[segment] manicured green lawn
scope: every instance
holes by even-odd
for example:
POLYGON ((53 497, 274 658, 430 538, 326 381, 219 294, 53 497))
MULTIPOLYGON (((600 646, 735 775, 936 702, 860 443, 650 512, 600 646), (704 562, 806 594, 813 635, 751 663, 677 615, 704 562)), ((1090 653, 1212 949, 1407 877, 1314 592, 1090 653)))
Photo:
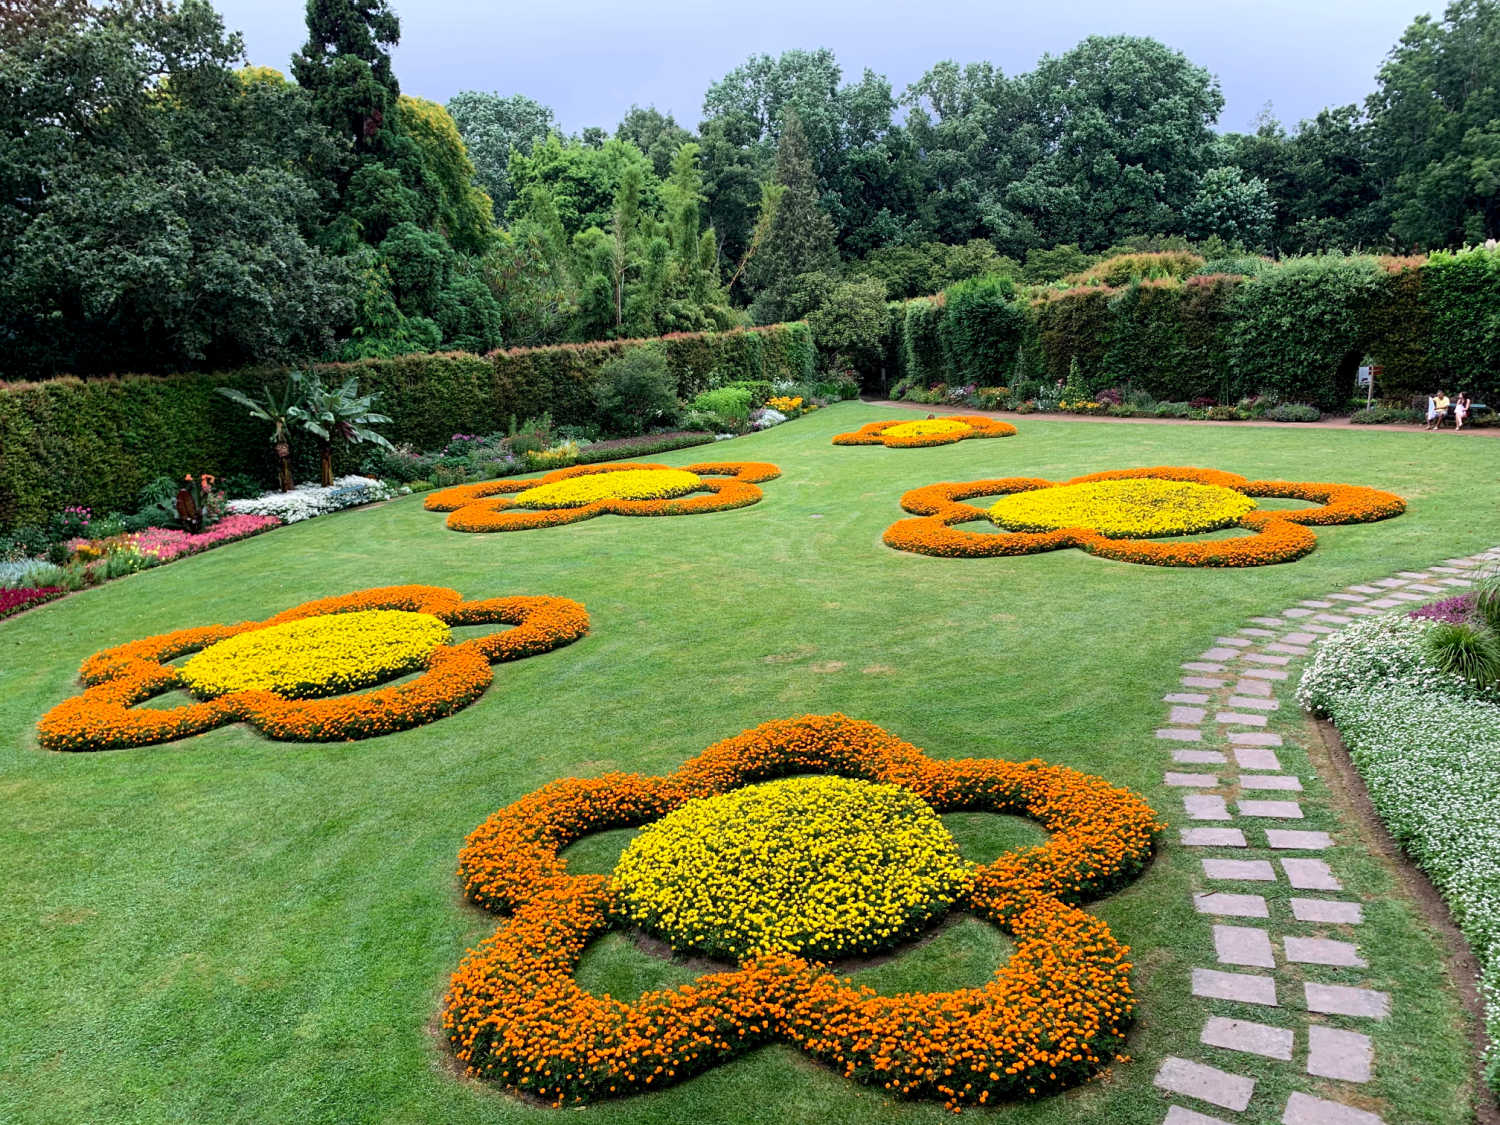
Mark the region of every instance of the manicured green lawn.
MULTIPOLYGON (((1137 789, 1173 824, 1161 857, 1136 884, 1095 908, 1135 951, 1139 1007, 1130 1060, 1066 1096, 975 1113, 1001 1122, 1158 1124, 1167 1104, 1150 1083, 1162 1055, 1194 1053, 1205 1008, 1187 995, 1189 969, 1214 963, 1208 924, 1189 907, 1195 858, 1174 845, 1181 801, 1160 785, 1168 755, 1152 737, 1179 666, 1247 618, 1323 592, 1500 542, 1494 443, 1480 436, 1018 421, 1020 436, 919 450, 831 447, 829 436, 892 412, 849 403, 735 443, 660 456, 672 465, 715 457, 774 461, 784 470, 756 507, 672 520, 603 517, 577 526, 489 536, 452 533, 416 497, 299 525, 114 583, 0 624, 0 883, 0 1118, 9 1121, 220 1121, 545 1122, 557 1115, 458 1077, 435 1023, 446 980, 463 953, 497 924, 459 897, 453 872, 461 839, 490 812, 554 778, 620 769, 664 772, 716 740, 772 718, 837 710, 878 723, 938 756, 1044 757, 1137 789), (76 690, 77 664, 97 648, 181 626, 256 618, 311 598, 394 582, 449 585, 474 598, 520 593, 564 595, 587 604, 594 633, 574 646, 499 668, 489 693, 462 713, 413 732, 346 745, 281 745, 234 727, 165 747, 70 756, 39 751, 30 728, 47 708, 76 690), (1319 549, 1293 564, 1242 571, 1173 570, 1109 562, 1072 551, 1016 559, 946 560, 896 553, 879 542, 904 490, 933 481, 1012 475, 1062 476, 1155 463, 1211 466, 1255 476, 1370 484, 1404 494, 1411 510, 1389 523, 1318 529, 1319 549)), ((1377 1030, 1377 1097, 1391 1122, 1455 1123, 1467 1116, 1469 1070, 1456 1009, 1428 933, 1371 860, 1349 885, 1372 902, 1363 943, 1399 1014, 1377 1030)), ((894 1103, 773 1046, 670 1090, 589 1110, 605 1122, 936 1122, 941 1106, 894 1103)), ((860 974, 885 991, 980 983, 1007 949, 999 935, 966 920, 923 947, 860 974)), ((583 979, 622 995, 692 975, 612 937, 588 953, 583 979)), ((973 815, 952 822, 975 857, 1032 839, 1027 824, 973 815)), ((604 871, 627 832, 578 844, 578 865, 604 871)), ((1294 1068, 1228 1057, 1274 1092, 1294 1068)))

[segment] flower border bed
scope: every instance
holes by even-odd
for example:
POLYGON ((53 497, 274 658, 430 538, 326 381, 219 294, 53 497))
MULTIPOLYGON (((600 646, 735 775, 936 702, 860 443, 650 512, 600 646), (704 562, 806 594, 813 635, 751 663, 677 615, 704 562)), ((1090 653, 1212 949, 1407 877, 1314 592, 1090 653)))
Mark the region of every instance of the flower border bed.
POLYGON ((1163 466, 1093 473, 1061 482, 1019 477, 931 485, 909 491, 901 497, 901 507, 920 518, 899 520, 886 529, 882 540, 893 549, 942 557, 988 557, 1025 555, 1072 547, 1113 560, 1163 566, 1244 567, 1290 562, 1313 551, 1317 538, 1308 527, 1379 521, 1403 513, 1406 506, 1401 496, 1371 488, 1346 484, 1253 480, 1221 470, 1163 466), (1252 496, 1300 499, 1322 504, 1319 508, 1299 510, 1259 510, 1246 513, 1235 525, 1255 532, 1252 536, 1229 539, 1186 542, 1107 538, 1092 528, 1065 528, 1050 532, 983 534, 957 529, 955 524, 987 518, 986 510, 961 501, 978 496, 1001 495, 1063 485, 1145 477, 1218 485, 1252 496))
POLYGON ((444 1003, 444 1031, 469 1073, 562 1104, 660 1088, 773 1040, 797 1045, 850 1078, 904 1097, 940 1098, 953 1105, 1052 1092, 1085 1080, 1120 1047, 1133 1010, 1127 954, 1103 922, 1077 905, 1126 884, 1148 864, 1163 826, 1142 800, 1095 777, 1037 761, 937 760, 872 724, 834 714, 770 722, 716 744, 663 778, 619 773, 553 782, 494 814, 466 838, 458 872, 467 897, 489 910, 513 912, 511 919, 461 962, 444 1003), (984 810, 1030 816, 1054 833, 1048 842, 977 867, 961 905, 1015 937, 1015 954, 983 988, 887 997, 839 978, 816 962, 784 955, 767 955, 677 989, 647 993, 629 1004, 583 991, 573 974, 587 944, 626 923, 622 899, 607 875, 569 875, 559 851, 587 833, 645 823, 693 800, 771 778, 810 771, 904 786, 939 811, 984 810))
POLYGON ((628 500, 604 499, 578 507, 540 510, 517 508, 507 495, 578 476, 621 471, 670 469, 675 467, 652 463, 621 462, 604 465, 582 465, 556 470, 537 478, 495 480, 453 487, 429 494, 423 503, 426 510, 450 512, 445 525, 452 530, 479 533, 512 531, 571 524, 606 514, 633 516, 670 516, 730 510, 759 502, 764 493, 755 485, 781 476, 779 466, 762 462, 709 462, 680 467, 688 472, 729 478, 702 482, 703 493, 665 500, 628 500))
POLYGON ((270 738, 294 741, 343 741, 372 737, 414 727, 454 713, 481 696, 493 679, 491 664, 543 653, 586 635, 590 621, 582 604, 557 597, 514 597, 465 602, 457 591, 441 587, 412 585, 377 588, 308 602, 261 621, 183 629, 138 640, 95 653, 79 669, 86 691, 57 704, 37 723, 38 739, 45 750, 92 751, 144 746, 199 734, 233 722, 247 722, 270 738), (171 709, 142 708, 135 706, 162 693, 187 686, 180 668, 168 662, 230 637, 292 620, 369 609, 392 609, 431 614, 452 626, 503 623, 514 628, 434 649, 416 680, 334 698, 288 699, 266 691, 242 691, 171 709))
POLYGON ((12 616, 63 596, 67 591, 61 587, 21 587, 0 589, 0 619, 12 616))
POLYGON ((882 445, 888 448, 907 448, 926 447, 952 443, 971 438, 993 438, 1013 436, 1019 431, 1009 423, 976 415, 944 415, 936 420, 961 422, 970 427, 970 432, 901 436, 884 436, 883 431, 891 427, 908 423, 914 419, 891 419, 865 424, 855 431, 835 435, 832 440, 833 445, 882 445))

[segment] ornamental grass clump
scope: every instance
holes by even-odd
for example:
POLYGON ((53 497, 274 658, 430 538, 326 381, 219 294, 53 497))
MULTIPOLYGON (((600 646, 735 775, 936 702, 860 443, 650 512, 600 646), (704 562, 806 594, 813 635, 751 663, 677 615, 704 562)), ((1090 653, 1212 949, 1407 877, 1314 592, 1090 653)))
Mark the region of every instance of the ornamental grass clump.
POLYGON ((1441 669, 1480 685, 1493 684, 1500 676, 1500 645, 1488 627, 1462 622, 1438 622, 1424 636, 1424 649, 1434 664, 1441 669))

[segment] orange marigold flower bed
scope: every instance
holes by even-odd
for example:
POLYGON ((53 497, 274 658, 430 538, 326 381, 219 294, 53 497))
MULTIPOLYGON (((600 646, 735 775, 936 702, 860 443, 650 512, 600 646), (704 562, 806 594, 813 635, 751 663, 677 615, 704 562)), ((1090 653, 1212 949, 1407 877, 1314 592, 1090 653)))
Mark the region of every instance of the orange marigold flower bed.
POLYGON ((460 854, 459 874, 466 896, 487 909, 511 914, 495 934, 464 958, 445 998, 442 1026, 469 1073, 561 1105, 660 1088, 771 1041, 797 1045, 847 1077, 901 1095, 972 1104, 1055 1091, 1085 1080, 1118 1051, 1133 1012, 1128 949, 1079 904, 1122 886, 1145 869, 1164 827, 1143 800, 1098 778, 1038 761, 938 760, 868 722, 834 714, 771 722, 720 742, 664 777, 621 774, 555 781, 494 814, 468 837, 460 854), (560 851, 587 833, 651 822, 689 802, 773 778, 810 773, 832 774, 903 787, 939 811, 982 810, 1030 816, 1053 833, 1047 843, 974 867, 958 905, 1014 936, 1015 952, 984 987, 888 997, 839 977, 821 962, 779 952, 751 958, 677 989, 649 992, 629 1002, 586 992, 574 977, 584 947, 608 930, 629 928, 622 893, 610 876, 569 874, 560 851))
POLYGON ((1113 560, 1163 566, 1244 567, 1290 562, 1312 552, 1317 540, 1310 527, 1380 521, 1404 513, 1407 504, 1399 495, 1349 484, 1252 480, 1222 470, 1164 466, 1100 472, 1062 482, 1021 477, 934 484, 906 492, 900 506, 918 518, 899 520, 884 531, 883 540, 890 547, 908 552, 945 557, 986 557, 1024 555, 1071 547, 1113 560), (1322 506, 1308 509, 1262 509, 1246 512, 1235 523, 1253 534, 1218 540, 1112 538, 1091 527, 1068 527, 1050 531, 985 534, 963 530, 955 525, 987 518, 986 509, 962 502, 973 497, 1002 495, 1100 481, 1142 478, 1193 482, 1231 489, 1249 497, 1299 498, 1322 506))
POLYGON ((553 471, 538 478, 502 479, 458 486, 429 493, 423 504, 427 510, 450 512, 445 523, 450 529, 467 532, 501 532, 571 524, 606 514, 633 516, 669 516, 724 511, 755 504, 764 496, 757 484, 777 478, 781 472, 775 464, 756 462, 707 462, 676 469, 658 463, 618 463, 575 466, 553 471), (633 499, 608 496, 585 503, 539 509, 517 505, 515 494, 585 476, 626 472, 637 485, 643 471, 727 478, 720 480, 701 480, 692 493, 652 499, 633 499))
POLYGON ((944 415, 938 418, 925 420, 897 419, 868 423, 856 431, 835 435, 831 442, 836 445, 883 445, 890 448, 914 448, 953 443, 969 438, 992 438, 1014 436, 1018 429, 1009 423, 981 416, 959 415, 944 415))
POLYGON ((456 712, 482 695, 493 678, 491 664, 543 653, 586 635, 590 621, 582 604, 563 598, 532 596, 508 597, 466 602, 455 589, 409 585, 376 588, 304 603, 264 620, 190 628, 141 639, 98 652, 84 661, 79 673, 86 690, 52 708, 37 724, 39 742, 46 750, 90 751, 142 746, 175 740, 236 722, 246 722, 271 738, 295 741, 338 741, 368 738, 417 726, 456 712), (330 698, 292 698, 266 690, 240 690, 170 709, 137 706, 165 692, 193 687, 182 668, 169 662, 225 640, 292 621, 370 610, 396 610, 432 616, 450 626, 505 624, 512 628, 431 649, 419 675, 410 681, 330 698))

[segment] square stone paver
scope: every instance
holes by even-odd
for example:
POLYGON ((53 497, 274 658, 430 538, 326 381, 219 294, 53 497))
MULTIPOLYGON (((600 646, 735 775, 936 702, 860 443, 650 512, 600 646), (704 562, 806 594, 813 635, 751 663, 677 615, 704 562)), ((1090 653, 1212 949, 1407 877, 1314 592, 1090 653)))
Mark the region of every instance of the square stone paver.
POLYGON ((1269 698, 1258 695, 1250 696, 1232 695, 1227 702, 1229 707, 1245 709, 1253 711, 1272 711, 1279 710, 1279 702, 1273 698, 1269 698))
POLYGON ((1284 627, 1285 623, 1282 619, 1278 618, 1264 617, 1253 617, 1249 619, 1255 623, 1260 625, 1274 627, 1284 627))
POLYGON ((1276 997, 1276 981, 1270 976, 1206 969, 1193 969, 1192 974, 1192 992, 1195 996, 1275 1007, 1279 1006, 1276 997))
POLYGON ((1352 585, 1346 589, 1366 595, 1374 595, 1381 592, 1379 588, 1371 585, 1352 585))
POLYGON ((1352 618, 1343 614, 1321 613, 1315 616, 1316 621, 1323 622, 1332 625, 1344 625, 1350 623, 1352 618))
POLYGON ((1240 670, 1240 675, 1244 677, 1281 681, 1289 678, 1289 673, 1281 668, 1248 668, 1240 670))
MULTIPOLYGON (((1264 628, 1247 627, 1239 631, 1248 637, 1263 638, 1273 638, 1278 634, 1272 630, 1264 628)), ((1272 622, 1279 625, 1279 621, 1272 622)))
POLYGON ((1213 647, 1200 654, 1199 660, 1213 662, 1225 661, 1236 657, 1240 654, 1236 648, 1222 647, 1213 647))
POLYGON ((1298 921, 1352 925, 1359 924, 1363 921, 1362 904, 1355 902, 1301 898, 1295 897, 1289 900, 1293 915, 1298 921))
POLYGON ((1189 672, 1210 674, 1223 673, 1225 669, 1222 663, 1202 661, 1191 661, 1182 663, 1181 668, 1189 672))
POLYGON ((1202 722, 1206 714, 1205 708, 1194 706, 1179 706, 1170 707, 1168 722, 1174 726, 1189 726, 1202 722))
POLYGON ((1387 589, 1392 588, 1399 587, 1405 584, 1401 579, 1392 577, 1376 580, 1373 585, 1387 589))
POLYGON ((1277 770, 1281 768, 1279 760, 1275 752, 1269 749, 1235 746, 1233 752, 1236 763, 1242 770, 1277 770))
POLYGON ((1309 616, 1312 614, 1312 610, 1300 607, 1294 607, 1283 611, 1282 617, 1293 619, 1309 616))
POLYGON ((1366 599, 1364 595, 1342 592, 1329 595, 1331 599, 1349 602, 1362 602, 1366 599))
POLYGON ((1217 880, 1275 881, 1276 874, 1269 861, 1261 860, 1216 859, 1203 859, 1202 865, 1206 877, 1217 880))
POLYGON ((1252 790, 1301 791, 1303 787, 1297 777, 1289 775, 1251 775, 1238 779, 1242 788, 1252 790))
POLYGON ((1390 995, 1382 991, 1350 986, 1322 984, 1305 981, 1304 988, 1306 1005, 1309 1011, 1382 1020, 1390 1013, 1390 995))
POLYGON ((1217 957, 1221 963, 1266 968, 1275 968, 1276 964, 1269 936, 1267 931, 1254 927, 1215 924, 1212 929, 1217 957))
POLYGON ((1359 1083, 1368 1082, 1371 1077, 1373 1050, 1371 1038, 1363 1034, 1314 1024, 1309 1030, 1309 1053, 1306 1070, 1310 1075, 1359 1083))
POLYGON ((1180 830, 1181 843, 1185 846, 1204 847, 1230 847, 1241 848, 1249 846, 1242 831, 1236 828, 1185 828, 1180 830))
MULTIPOLYGON (((1307 645, 1313 643, 1316 639, 1316 634, 1305 632, 1291 632, 1281 638, 1284 643, 1296 645, 1307 645)), ((1332 608, 1326 603, 1322 603, 1319 608, 1332 608)))
POLYGON ((1290 656, 1270 653, 1247 653, 1244 658, 1248 663, 1280 667, 1287 665, 1290 661, 1290 656))
POLYGON ((1163 702, 1170 704, 1177 704, 1198 705, 1206 703, 1210 699, 1208 695, 1201 693, 1171 693, 1163 696, 1163 702))
POLYGON ((1276 642, 1265 646, 1267 652, 1297 656, 1302 656, 1308 653, 1309 649, 1305 646, 1276 642))
POLYGON ((1180 681, 1183 686, 1206 689, 1216 689, 1222 687, 1225 681, 1223 679, 1198 676, 1183 676, 1180 681))
POLYGON ((1238 648, 1253 647, 1254 642, 1241 637, 1224 637, 1222 636, 1215 639, 1217 645, 1237 647, 1238 648))
POLYGON ((1219 782, 1217 776, 1211 774, 1168 772, 1165 776, 1165 784, 1172 787, 1201 788, 1216 788, 1219 782))
POLYGON ((1234 686, 1233 691, 1237 697, 1253 696, 1258 697, 1267 697, 1272 695, 1273 689, 1268 681, 1257 679, 1241 679, 1234 686))
POLYGON ((1365 606, 1349 606, 1346 611, 1351 614, 1362 616, 1378 614, 1381 611, 1365 606))
POLYGON ((1275 829, 1267 829, 1266 834, 1269 846, 1279 850, 1322 850, 1332 846, 1331 836, 1327 832, 1275 829))
POLYGON ((1230 725, 1241 725, 1262 727, 1266 725, 1267 719, 1265 715, 1231 711, 1218 711, 1215 716, 1216 723, 1230 725))
POLYGON ((1269 913, 1266 901, 1262 896, 1219 892, 1195 893, 1194 900, 1195 909, 1200 913, 1222 916, 1267 918, 1269 913))
POLYGON ((1200 1041, 1206 1045, 1288 1061, 1292 1058, 1294 1043, 1293 1030, 1275 1027, 1251 1021, 1230 1019, 1222 1017, 1210 1017, 1201 1034, 1200 1041))
POLYGON ((1314 890, 1339 891, 1343 889, 1340 881, 1333 875, 1327 862, 1321 859, 1307 858, 1285 858, 1280 861, 1293 888, 1301 890, 1314 890))
POLYGON ((1284 1125, 1384 1125, 1382 1119, 1376 1114, 1340 1103, 1319 1098, 1300 1092, 1292 1093, 1280 1122, 1284 1125))
POLYGON ((1207 1115, 1175 1105, 1169 1108, 1162 1125, 1230 1125, 1221 1118, 1207 1115))
POLYGON ((1287 819, 1301 819, 1303 815, 1300 804, 1295 801, 1253 800, 1241 800, 1236 803, 1240 815, 1266 818, 1287 819))
POLYGON ((1340 967, 1365 968, 1368 964, 1359 954, 1355 943, 1329 939, 1286 936, 1283 943, 1286 957, 1289 961, 1305 964, 1319 964, 1340 967))
POLYGON ((1174 763, 1183 764, 1227 764, 1227 759, 1224 753, 1217 751, 1193 750, 1184 750, 1180 749, 1172 751, 1172 759, 1174 763))
POLYGON ((1184 807, 1190 819, 1199 820, 1227 820, 1232 819, 1228 811, 1225 799, 1221 796, 1209 794, 1195 794, 1184 794, 1184 807))
POLYGON ((1236 1111, 1244 1110, 1248 1106, 1255 1084, 1253 1079, 1185 1059, 1169 1056, 1163 1061, 1153 1083, 1157 1086, 1174 1093, 1189 1096, 1236 1111))
POLYGON ((1157 739, 1171 741, 1196 742, 1202 741, 1202 732, 1195 729, 1161 728, 1156 730, 1155 735, 1157 739))
POLYGON ((1397 607, 1403 604, 1402 601, 1394 597, 1387 597, 1370 601, 1369 607, 1377 609, 1389 609, 1397 607))
POLYGON ((1226 736, 1229 742, 1238 746, 1251 746, 1274 747, 1283 745, 1283 741, 1280 735, 1274 732, 1262 731, 1230 731, 1226 736))

